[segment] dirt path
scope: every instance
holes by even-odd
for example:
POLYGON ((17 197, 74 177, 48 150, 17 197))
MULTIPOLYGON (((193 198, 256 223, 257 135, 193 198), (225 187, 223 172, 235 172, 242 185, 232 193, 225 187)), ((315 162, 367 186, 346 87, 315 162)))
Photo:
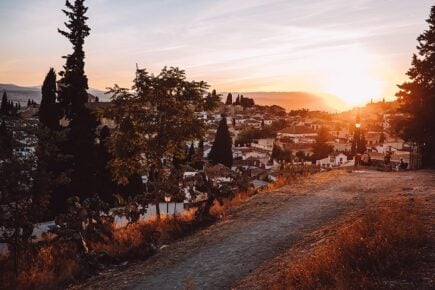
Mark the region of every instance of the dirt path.
POLYGON ((393 192, 403 193, 409 191, 433 189, 435 181, 433 172, 419 172, 385 173, 373 171, 359 171, 351 173, 344 171, 333 171, 312 176, 300 182, 269 192, 260 194, 245 202, 223 221, 208 229, 164 248, 159 254, 144 262, 135 264, 123 271, 115 271, 107 272, 93 279, 81 287, 91 289, 184 289, 188 286, 193 286, 197 289, 227 289, 269 260, 272 259, 303 238, 305 234, 318 228, 362 204, 366 198, 393 192))

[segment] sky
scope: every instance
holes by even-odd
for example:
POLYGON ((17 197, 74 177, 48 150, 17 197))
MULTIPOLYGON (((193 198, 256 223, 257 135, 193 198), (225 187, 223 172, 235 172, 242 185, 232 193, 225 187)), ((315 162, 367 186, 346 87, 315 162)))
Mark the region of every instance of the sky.
MULTIPOLYGON (((212 88, 222 92, 289 91, 303 91, 336 95, 350 105, 358 105, 370 100, 393 99, 397 89, 396 85, 406 80, 406 73, 417 45, 416 37, 428 27, 426 21, 434 0, 218 0, 87 0, 90 32, 85 44, 86 68, 90 87, 104 89, 116 83, 124 87, 130 87, 136 64, 156 74, 165 66, 178 66, 186 71, 189 80, 206 80, 212 88)), ((0 0, 0 83, 12 83, 20 85, 40 85, 50 66, 60 71, 64 62, 61 56, 71 52, 70 43, 57 32, 57 28, 63 28, 65 17, 61 11, 64 7, 64 0, 0 0)))

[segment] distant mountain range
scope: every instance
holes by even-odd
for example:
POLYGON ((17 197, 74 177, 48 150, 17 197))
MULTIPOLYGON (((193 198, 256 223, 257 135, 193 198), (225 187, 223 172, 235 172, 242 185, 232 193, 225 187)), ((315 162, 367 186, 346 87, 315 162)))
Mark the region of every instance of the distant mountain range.
MULTIPOLYGON (((27 103, 28 99, 32 99, 38 103, 40 103, 41 97, 41 86, 29 86, 31 87, 20 86, 13 84, 0 84, 0 92, 1 96, 5 91, 11 100, 18 101, 23 104, 27 103)), ((97 89, 89 88, 88 93, 93 95, 99 97, 100 100, 109 100, 110 96, 105 95, 103 91, 97 89)))
MULTIPOLYGON (((312 110, 317 110, 333 112, 346 110, 350 108, 348 105, 338 97, 333 95, 321 93, 301 92, 244 92, 243 95, 254 99, 256 104, 265 105, 278 105, 286 109, 287 111, 304 108, 312 110)), ((226 99, 226 95, 224 95, 224 100, 226 99)), ((234 101, 234 93, 232 93, 234 101)))
MULTIPOLYGON (((329 94, 302 92, 241 92, 246 97, 254 98, 256 104, 265 105, 278 105, 288 110, 305 108, 312 110, 319 110, 333 112, 349 109, 349 106, 338 97, 329 94)), ((0 84, 0 94, 6 91, 10 99, 21 102, 23 104, 27 103, 27 99, 32 99, 38 103, 40 103, 41 97, 41 86, 29 86, 31 87, 20 86, 13 84, 0 84)), ((109 95, 105 95, 103 91, 91 88, 87 92, 98 97, 102 101, 108 101, 110 97, 109 95)), ((227 93, 224 93, 221 100, 225 102, 227 93)), ((234 102, 238 93, 232 93, 234 102)))

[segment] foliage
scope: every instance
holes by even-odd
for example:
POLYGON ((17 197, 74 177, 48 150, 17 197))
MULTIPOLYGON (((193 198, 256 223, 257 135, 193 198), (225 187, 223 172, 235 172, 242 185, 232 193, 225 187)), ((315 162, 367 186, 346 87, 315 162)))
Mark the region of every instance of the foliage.
POLYGON ((291 162, 292 160, 292 152, 290 149, 286 148, 282 149, 279 145, 275 144, 273 146, 271 158, 279 162, 285 161, 286 162, 291 162))
POLYGON ((237 146, 238 145, 243 145, 252 143, 254 139, 271 138, 275 138, 276 136, 276 132, 274 131, 269 127, 264 127, 260 129, 254 128, 250 128, 246 129, 239 133, 235 142, 237 146))
POLYGON ((95 117, 84 105, 88 100, 87 88, 88 90, 88 81, 84 71, 84 62, 85 54, 83 48, 85 38, 89 35, 90 29, 86 23, 88 19, 86 15, 88 8, 84 6, 84 0, 75 0, 73 5, 67 0, 66 3, 67 10, 62 10, 69 20, 65 24, 67 30, 58 30, 60 34, 66 37, 71 43, 73 47, 73 53, 65 56, 66 62, 60 75, 58 97, 61 114, 69 121, 67 141, 62 149, 65 154, 71 154, 73 158, 70 166, 72 170, 71 177, 71 183, 66 189, 70 195, 77 194, 83 197, 88 196, 94 191, 91 185, 95 183, 95 157, 94 152, 95 146, 95 131, 97 124, 95 117))
POLYGON ((226 105, 232 105, 233 101, 232 100, 232 94, 230 93, 228 93, 227 98, 225 104, 226 105))
POLYGON ((327 128, 323 127, 319 130, 316 140, 316 142, 313 147, 313 151, 312 160, 314 161, 328 157, 329 154, 333 152, 333 146, 327 144, 327 140, 328 142, 330 138, 327 128))
POLYGON ((148 175, 148 182, 153 191, 154 203, 159 203, 163 197, 162 188, 163 184, 167 182, 171 171, 171 163, 164 161, 174 156, 182 158, 184 144, 189 141, 202 138, 205 131, 205 123, 197 118, 195 112, 212 106, 210 97, 217 96, 214 92, 209 96, 204 98, 208 86, 205 82, 187 81, 184 71, 174 67, 168 68, 164 67, 158 76, 150 75, 143 69, 137 69, 133 87, 131 92, 116 85, 108 92, 112 94, 111 106, 100 113, 103 117, 113 120, 118 126, 113 132, 108 141, 109 152, 113 157, 109 164, 114 180, 121 184, 127 184, 133 174, 148 175))
POLYGON ((216 93, 216 90, 213 90, 212 93, 207 94, 204 104, 204 109, 207 111, 211 111, 215 110, 218 106, 220 102, 220 99, 221 95, 216 93))
POLYGON ((233 162, 232 149, 232 139, 228 130, 227 121, 226 117, 223 117, 220 122, 218 127, 213 145, 209 154, 209 158, 214 165, 219 163, 231 168, 233 162))
POLYGON ((407 74, 410 80, 399 85, 400 91, 396 94, 401 104, 400 110, 406 114, 406 117, 400 121, 398 128, 398 133, 407 141, 413 141, 421 144, 425 144, 426 151, 423 161, 428 165, 435 166, 435 6, 432 6, 429 19, 426 20, 429 25, 429 29, 425 30, 417 39, 418 43, 418 55, 414 54, 412 60, 411 68, 408 70, 407 74))
MULTIPOLYGON (((26 251, 28 246, 32 241, 33 224, 43 215, 48 205, 48 193, 44 191, 40 191, 34 190, 33 182, 37 176, 44 174, 45 172, 36 170, 36 161, 34 156, 27 156, 26 159, 17 157, 13 152, 13 144, 8 154, 3 154, 0 160, 0 223, 2 227, 0 234, 0 242, 7 244, 14 261, 14 267, 16 276, 21 272, 21 262, 19 258, 22 253, 26 251)), ((13 136, 9 134, 11 143, 14 144, 13 136)))
POLYGON ((274 286, 283 285, 292 289, 316 289, 320 288, 333 289, 348 289, 352 288, 363 289, 377 289, 385 287, 385 284, 381 285, 377 283, 382 277, 396 275, 406 271, 406 267, 413 263, 420 254, 419 252, 427 242, 428 233, 421 219, 421 213, 416 203, 401 199, 397 200, 390 200, 384 204, 379 204, 374 207, 367 209, 363 216, 339 227, 336 233, 328 240, 315 246, 310 253, 301 257, 286 268, 281 280, 276 282, 274 286))
POLYGON ((56 73, 52 67, 47 74, 42 86, 42 97, 41 102, 38 113, 40 123, 52 130, 59 130, 59 114, 58 109, 56 103, 56 73))

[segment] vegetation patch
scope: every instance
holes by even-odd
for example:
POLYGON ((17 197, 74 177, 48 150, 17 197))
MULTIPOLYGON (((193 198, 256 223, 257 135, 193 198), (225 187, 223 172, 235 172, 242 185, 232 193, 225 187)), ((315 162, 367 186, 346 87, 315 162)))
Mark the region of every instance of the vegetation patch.
POLYGON ((415 201, 412 199, 399 198, 392 200, 380 202, 376 207, 368 209, 363 216, 352 222, 344 225, 339 228, 336 235, 327 241, 316 246, 311 253, 300 258, 282 271, 280 280, 271 285, 273 289, 369 289, 385 287, 382 283, 386 277, 397 277, 408 267, 417 261, 424 247, 428 242, 428 230, 422 221, 423 211, 419 201, 415 201))

